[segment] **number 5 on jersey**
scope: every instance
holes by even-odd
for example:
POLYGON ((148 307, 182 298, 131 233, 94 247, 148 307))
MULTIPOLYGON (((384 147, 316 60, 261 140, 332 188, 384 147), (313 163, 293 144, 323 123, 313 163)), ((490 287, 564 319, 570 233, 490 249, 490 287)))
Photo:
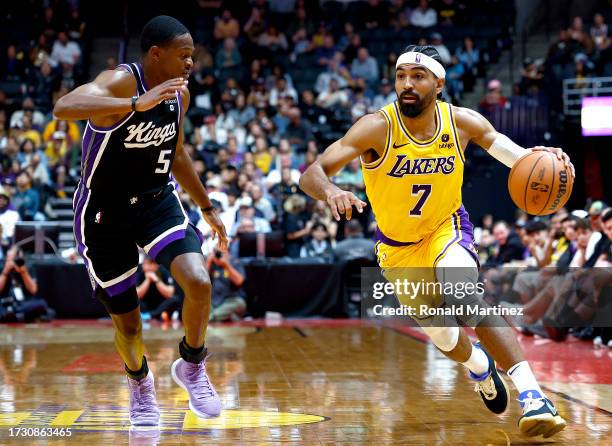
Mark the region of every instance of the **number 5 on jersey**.
POLYGON ((411 194, 413 196, 419 196, 416 204, 413 209, 409 211, 409 215, 413 217, 420 217, 422 214, 422 209, 431 194, 432 188, 432 184, 413 184, 411 194))
POLYGON ((169 156, 172 152, 172 150, 168 149, 164 150, 161 150, 159 155, 158 162, 159 167, 156 168, 155 171, 156 174, 164 174, 168 172, 169 171, 171 160, 170 162, 169 156))

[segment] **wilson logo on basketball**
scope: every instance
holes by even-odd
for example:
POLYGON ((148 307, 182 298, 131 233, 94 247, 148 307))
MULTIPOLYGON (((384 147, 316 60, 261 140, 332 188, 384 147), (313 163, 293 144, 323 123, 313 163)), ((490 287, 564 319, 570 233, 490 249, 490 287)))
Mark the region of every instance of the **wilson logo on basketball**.
POLYGON ((556 208, 563 197, 566 195, 568 187, 568 176, 566 170, 559 171, 559 188, 556 196, 552 204, 549 208, 549 210, 557 209, 556 208))
POLYGON ((549 190, 549 185, 540 183, 533 181, 535 182, 531 182, 530 187, 533 190, 540 192, 547 193, 549 190))
POLYGON ((149 146, 159 146, 163 143, 172 140, 176 135, 176 127, 174 122, 173 122, 162 127, 157 127, 151 122, 146 123, 142 122, 138 126, 134 125, 131 125, 127 127, 129 134, 124 141, 124 146, 127 148, 145 148, 149 146))

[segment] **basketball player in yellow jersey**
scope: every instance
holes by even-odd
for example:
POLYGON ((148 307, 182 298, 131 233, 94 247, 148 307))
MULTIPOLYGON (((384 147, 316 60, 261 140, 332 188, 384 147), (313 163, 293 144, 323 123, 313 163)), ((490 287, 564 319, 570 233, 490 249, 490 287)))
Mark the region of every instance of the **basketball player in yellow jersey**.
MULTIPOLYGON (((434 47, 411 45, 397 59, 395 85, 398 100, 375 113, 364 116, 349 129, 345 136, 328 147, 324 153, 301 177, 300 186, 310 197, 326 201, 337 220, 342 213, 350 220, 353 206, 361 213, 366 204, 351 193, 340 189, 328 179, 354 158, 361 157, 366 191, 378 224, 376 249, 379 264, 388 278, 400 267, 429 267, 438 282, 456 281, 454 271, 459 271, 459 279, 476 283, 478 276, 478 263, 473 242, 472 225, 462 204, 461 191, 466 145, 472 141, 508 167, 532 150, 551 151, 573 171, 569 158, 558 148, 537 147, 525 150, 497 131, 477 112, 437 100, 444 86, 445 71, 434 47)), ((480 342, 473 345, 457 323, 440 325, 427 318, 415 318, 434 344, 448 357, 466 366, 478 392, 488 409, 497 414, 504 413, 508 404, 508 388, 501 374, 497 372, 495 361, 505 370, 517 389, 523 414, 519 420, 519 430, 529 436, 543 435, 549 438, 567 425, 538 384, 517 342, 513 332, 501 316, 489 315, 475 321, 460 319, 463 323, 474 327, 480 342)), ((432 296, 427 304, 432 307, 452 306, 457 296, 432 296)), ((474 294, 467 301, 477 303, 478 297, 474 294)))

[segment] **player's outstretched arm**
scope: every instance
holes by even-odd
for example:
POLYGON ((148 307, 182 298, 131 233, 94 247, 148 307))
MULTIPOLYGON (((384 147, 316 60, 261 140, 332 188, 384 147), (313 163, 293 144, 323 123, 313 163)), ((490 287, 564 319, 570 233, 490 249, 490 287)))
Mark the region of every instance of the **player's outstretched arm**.
POLYGON ((203 217, 210 226, 213 232, 213 237, 218 236, 219 240, 218 248, 223 251, 227 250, 228 239, 225 228, 216 211, 212 205, 205 189, 195 169, 191 158, 184 148, 183 144, 184 138, 182 122, 189 105, 190 98, 188 91, 181 95, 182 103, 182 110, 181 122, 175 155, 172 167, 172 174, 193 200, 202 210, 203 217))
MULTIPOLYGON (((108 118, 112 124, 128 113, 132 111, 132 98, 136 91, 136 82, 134 76, 122 69, 103 71, 94 81, 80 86, 58 100, 53 111, 54 116, 59 119, 80 120, 102 118, 108 118)), ((186 91, 187 81, 181 77, 167 81, 151 89, 137 99, 134 105, 136 111, 145 111, 154 107, 163 100, 173 98, 178 90, 186 91)), ((109 123, 105 121, 97 122, 93 124, 104 125, 109 123)))
POLYGON ((300 179, 300 187, 305 193, 314 198, 328 203, 335 219, 340 221, 340 214, 344 214, 348 220, 352 217, 352 205, 361 213, 366 204, 350 192, 344 191, 334 184, 329 178, 337 173, 353 159, 364 154, 369 151, 375 152, 380 156, 384 151, 384 141, 386 140, 387 124, 384 118, 379 113, 366 115, 355 123, 343 137, 329 146, 321 156, 304 173, 300 179))
POLYGON ((519 159, 532 151, 549 151, 556 155, 559 160, 563 161, 568 170, 575 176, 575 172, 574 167, 570 161, 569 157, 561 148, 538 146, 526 149, 518 145, 506 136, 496 131, 486 118, 479 113, 470 109, 459 107, 453 107, 455 117, 459 130, 462 135, 467 135, 467 139, 483 148, 492 156, 507 166, 511 168, 519 159))

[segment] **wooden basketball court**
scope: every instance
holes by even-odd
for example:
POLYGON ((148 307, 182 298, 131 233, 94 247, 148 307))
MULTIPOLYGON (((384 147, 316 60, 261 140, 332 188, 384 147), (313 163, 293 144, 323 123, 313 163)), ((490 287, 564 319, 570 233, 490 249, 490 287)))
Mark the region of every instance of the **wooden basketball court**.
POLYGON ((507 414, 498 418, 486 410, 461 367, 444 358, 417 330, 402 326, 377 326, 363 321, 295 320, 272 326, 262 322, 210 326, 207 345, 213 354, 208 363, 209 373, 221 396, 226 409, 220 418, 207 420, 196 418, 187 408, 187 394, 173 383, 168 369, 178 355, 177 346, 183 328, 157 324, 144 328, 148 362, 155 374, 158 399, 163 415, 159 431, 130 431, 127 415, 128 393, 121 361, 115 352, 111 322, 66 321, 49 324, 3 326, 0 332, 0 444, 99 445, 154 445, 158 444, 255 445, 456 445, 558 444, 579 445, 612 445, 612 350, 595 350, 588 344, 573 340, 560 344, 532 338, 521 338, 538 377, 568 422, 567 429, 550 440, 522 438, 516 426, 520 407, 513 401, 507 414), (49 438, 32 436, 37 430, 54 435, 49 438))

